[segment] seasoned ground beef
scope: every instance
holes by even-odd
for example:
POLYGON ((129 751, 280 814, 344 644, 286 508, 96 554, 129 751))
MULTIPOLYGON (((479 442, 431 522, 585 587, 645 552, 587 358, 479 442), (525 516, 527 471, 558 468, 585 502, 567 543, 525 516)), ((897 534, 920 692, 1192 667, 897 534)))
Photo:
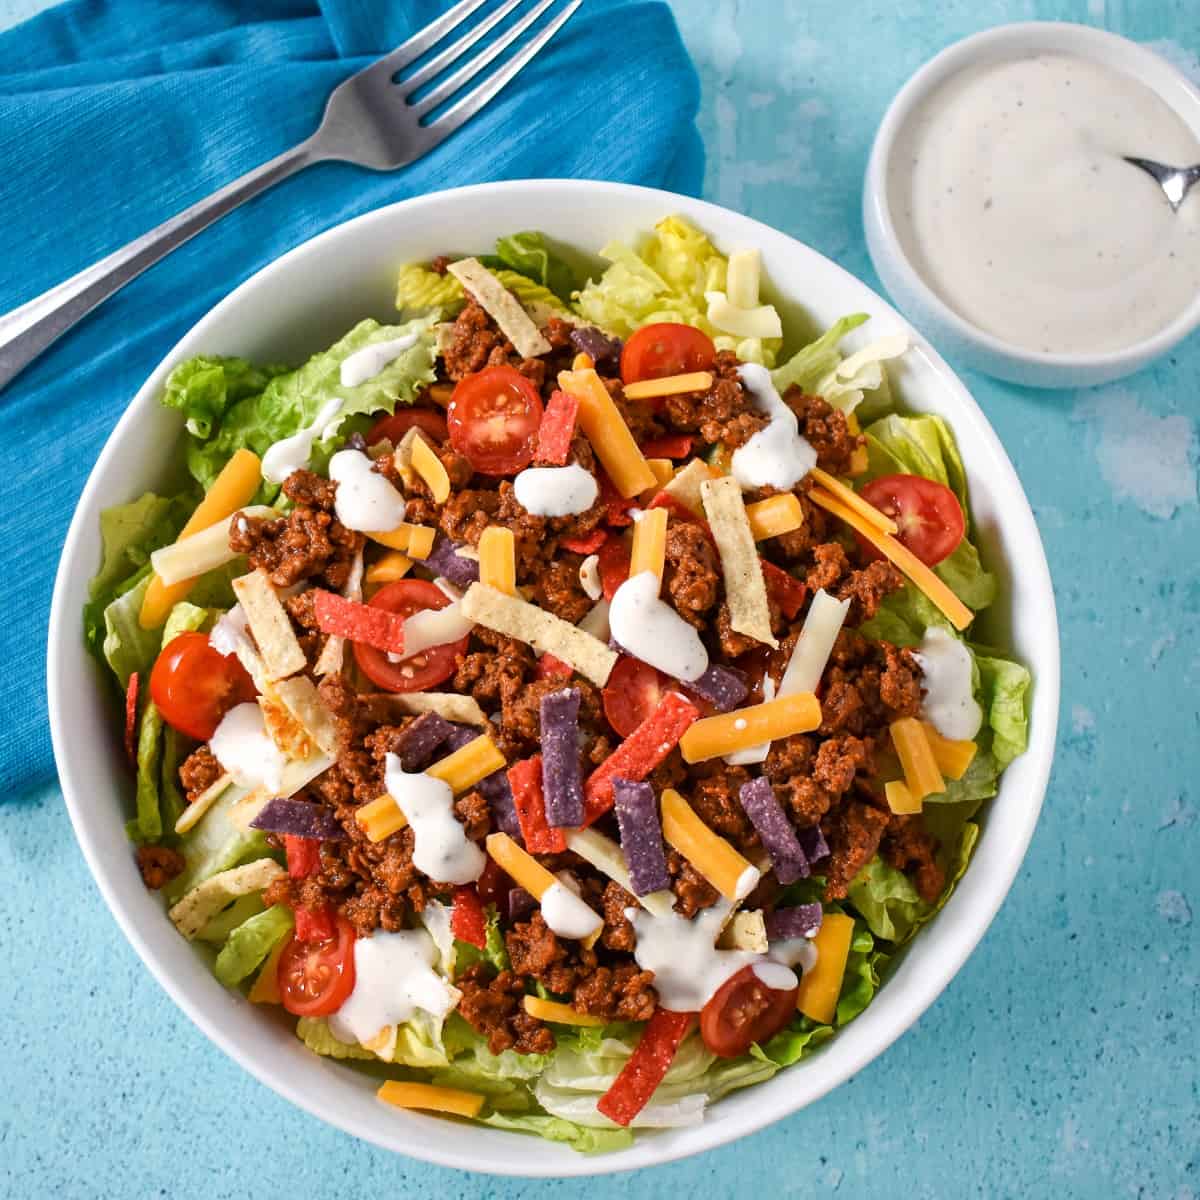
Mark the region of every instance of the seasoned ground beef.
POLYGON ((757 851, 760 846, 758 836, 741 805, 738 793, 741 786, 749 780, 749 773, 742 767, 726 765, 720 758, 698 764, 692 773, 694 781, 690 788, 690 802, 693 809, 711 829, 732 841, 736 847, 744 853, 757 851))
POLYGON ((674 910, 688 920, 698 912, 713 905, 719 897, 717 890, 703 878, 687 860, 675 850, 669 849, 666 854, 668 871, 671 876, 671 889, 676 897, 674 910))
POLYGON ((664 586, 667 597, 680 615, 698 629, 705 629, 720 595, 721 579, 720 564, 713 546, 699 525, 679 520, 668 522, 666 538, 664 586))
POLYGON ((640 970, 634 963, 624 963, 616 967, 600 966, 580 981, 572 995, 572 1005, 576 1011, 601 1018, 607 1021, 646 1021, 652 1016, 657 1005, 657 995, 653 987, 653 973, 640 970))
POLYGON ((636 940, 632 924, 625 914, 626 909, 636 908, 637 904, 636 898, 615 882, 610 880, 604 886, 601 903, 604 919, 604 928, 601 938, 601 944, 607 949, 615 951, 632 952, 636 944, 636 940))
POLYGON ((489 1050, 498 1055, 509 1049, 524 1054, 549 1054, 555 1047, 555 1036, 544 1023, 526 1013, 523 1007, 525 984, 520 975, 508 970, 494 975, 490 967, 480 963, 469 968, 456 983, 463 995, 457 1010, 476 1032, 487 1037, 489 1050))
POLYGON ((186 864, 183 855, 176 850, 169 847, 156 845, 146 845, 138 848, 135 856, 137 865, 145 886, 152 890, 159 890, 182 872, 186 864))
POLYGON ((292 472, 282 490, 296 505, 287 516, 274 519, 236 515, 230 526, 230 548, 246 555, 251 567, 264 570, 274 585, 284 589, 305 579, 338 592, 346 583, 354 559, 365 541, 362 534, 345 528, 332 513, 337 485, 306 470, 292 472))
POLYGON ((879 851, 885 862, 910 875, 920 896, 930 904, 936 900, 945 886, 945 873, 936 860, 937 841, 922 825, 918 815, 892 815, 879 851))
POLYGON ((467 302, 453 324, 443 359, 446 372, 451 380, 457 381, 490 365, 505 365, 514 353, 513 348, 475 298, 468 294, 467 302))
POLYGON ((712 372, 715 381, 709 391, 666 397, 663 410, 671 431, 697 432, 705 442, 722 444, 731 451, 741 446, 768 423, 767 419, 756 411, 742 388, 737 370, 738 363, 735 355, 727 351, 717 353, 712 372))
POLYGON ((179 778, 188 802, 192 802, 212 785, 225 772, 208 745, 204 742, 183 761, 179 771, 179 778))
POLYGON ((826 880, 825 898, 830 901, 846 897, 848 885, 858 873, 876 853, 889 820, 889 813, 854 799, 838 809, 822 827, 831 850, 831 857, 825 870, 826 880))
POLYGON ((799 387, 793 386, 785 391, 783 398, 797 415, 801 432, 817 452, 818 466, 832 474, 842 476, 850 473, 851 457, 857 448, 865 445, 865 437, 850 433, 845 415, 818 397, 804 395, 799 387))
POLYGON ((577 624, 590 610, 595 602, 585 592, 579 579, 579 567, 583 559, 577 555, 569 555, 553 560, 538 574, 534 583, 533 603, 572 624, 577 624))

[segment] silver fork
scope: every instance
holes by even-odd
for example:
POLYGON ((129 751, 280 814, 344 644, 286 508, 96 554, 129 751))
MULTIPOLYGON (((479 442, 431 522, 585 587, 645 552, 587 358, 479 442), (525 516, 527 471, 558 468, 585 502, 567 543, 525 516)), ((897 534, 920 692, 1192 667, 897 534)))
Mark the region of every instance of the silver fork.
POLYGON ((160 259, 243 202, 310 165, 333 159, 379 170, 392 170, 422 157, 487 105, 546 45, 583 2, 574 0, 547 21, 516 54, 428 124, 422 119, 448 101, 546 14, 560 0, 540 0, 474 56, 460 62, 471 47, 514 12, 526 0, 509 0, 475 23, 416 72, 397 83, 396 74, 414 63, 488 1, 462 0, 390 53, 341 83, 330 95, 320 126, 308 139, 249 172, 42 295, 0 317, 0 389, 91 310, 160 259), (417 100, 413 95, 432 82, 432 89, 417 100))

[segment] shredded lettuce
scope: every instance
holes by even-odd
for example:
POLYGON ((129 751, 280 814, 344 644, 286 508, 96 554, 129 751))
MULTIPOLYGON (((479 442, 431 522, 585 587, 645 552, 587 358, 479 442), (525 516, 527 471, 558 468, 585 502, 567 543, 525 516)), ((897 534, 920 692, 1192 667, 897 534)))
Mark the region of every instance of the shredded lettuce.
POLYGON ((340 1059, 374 1060, 378 1056, 355 1043, 346 1043, 335 1037, 329 1028, 326 1017, 302 1017, 297 1021, 296 1034, 309 1050, 319 1055, 340 1059))
POLYGON ((817 394, 818 385, 835 371, 844 358, 838 345, 846 335, 869 319, 868 313, 856 313, 839 319, 818 339, 797 351, 789 360, 772 372, 772 383, 781 394, 794 384, 807 394, 817 394))
POLYGON ((233 805, 248 794, 246 789, 231 785, 192 829, 183 836, 178 847, 185 860, 184 871, 163 889, 167 903, 173 903, 197 885, 219 872, 271 853, 266 834, 258 830, 242 830, 230 820, 229 813, 233 805))
POLYGON ((497 971, 509 970, 510 964, 497 910, 494 905, 488 905, 485 928, 485 946, 482 950, 472 944, 455 940, 455 973, 460 974, 471 966, 481 961, 486 961, 497 971))
POLYGON ((276 364, 258 366, 242 358, 198 355, 177 366, 168 378, 162 400, 163 405, 184 411, 187 431, 199 439, 209 438, 214 426, 222 420, 229 407, 242 400, 262 393, 272 378, 290 370, 289 366, 276 364))
POLYGON ((627 1148, 634 1142, 631 1130, 619 1128, 589 1128, 552 1115, 533 1114, 517 1115, 499 1112, 494 1112, 480 1119, 481 1123, 510 1131, 527 1133, 552 1141, 565 1142, 581 1154, 605 1153, 627 1148))
POLYGON ((250 917, 233 928, 216 959, 214 973, 219 981, 227 987, 234 987, 258 968, 271 952, 275 945, 290 933, 294 923, 292 911, 285 905, 277 904, 250 917))
POLYGON ((577 282, 569 265, 551 250, 544 234, 536 231, 525 231, 497 239, 494 255, 484 257, 481 261, 491 269, 506 268, 529 279, 545 288, 564 304, 569 302, 577 282))
POLYGON ((232 931, 251 917, 263 912, 265 907, 260 893, 251 893, 237 898, 226 908, 213 917, 196 936, 196 940, 219 947, 223 945, 232 931))
POLYGON ((734 350, 742 359, 774 366, 782 339, 740 339, 720 332, 708 321, 706 292, 726 290, 727 260, 700 230, 681 217, 675 216, 659 221, 651 235, 635 248, 616 242, 606 245, 599 254, 611 263, 598 280, 590 280, 575 295, 575 309, 587 322, 624 337, 644 325, 659 322, 675 322, 693 325, 712 337, 718 349, 734 350))
MULTIPOLYGON (((334 396, 343 399, 343 417, 393 411, 397 402, 412 403, 420 389, 434 381, 434 343, 431 318, 421 318, 399 326, 383 326, 371 319, 363 320, 326 351, 316 355, 298 369, 270 377, 263 390, 228 399, 219 413, 214 403, 211 372, 194 368, 195 359, 180 364, 169 377, 164 402, 184 412, 190 437, 187 449, 187 466, 192 475, 206 490, 233 453, 245 446, 261 456, 274 442, 289 436, 313 421, 322 407, 334 396), (355 387, 342 387, 339 367, 348 356, 370 344, 400 338, 409 333, 418 333, 418 341, 371 379, 355 387)), ((330 456, 337 440, 330 440, 315 447, 314 469, 322 469, 321 455, 330 456)), ((278 489, 264 483, 259 497, 268 502, 278 489)))
MULTIPOLYGON (((419 264, 410 264, 401 268, 397 279, 396 306, 402 315, 435 312, 447 319, 454 316, 465 306, 465 293, 459 280, 451 274, 441 275, 419 264)), ((493 272, 501 283, 510 291, 525 308, 535 310, 541 305, 563 313, 567 312, 562 300, 552 291, 520 272, 502 268, 493 272)))

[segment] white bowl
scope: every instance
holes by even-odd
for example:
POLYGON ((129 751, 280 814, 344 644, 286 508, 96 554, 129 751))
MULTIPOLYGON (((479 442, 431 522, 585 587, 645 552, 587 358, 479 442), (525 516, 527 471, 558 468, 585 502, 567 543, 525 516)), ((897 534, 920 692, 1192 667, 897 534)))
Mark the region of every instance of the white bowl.
POLYGON ((375 1082, 307 1051, 285 1023, 220 986, 197 951, 180 938, 164 915, 161 899, 143 887, 122 827, 133 796, 109 691, 80 637, 80 613, 99 558, 98 513, 159 483, 163 452, 181 432, 180 414, 157 403, 171 366, 200 351, 272 361, 295 359, 325 347, 360 317, 389 315, 396 266, 444 251, 478 251, 512 230, 538 228, 572 245, 594 250, 613 237, 631 238, 670 213, 682 213, 706 229, 723 249, 758 245, 774 288, 822 327, 846 312, 868 311, 872 335, 909 329, 901 318, 860 282, 810 248, 747 218, 696 200, 624 185, 558 180, 510 182, 445 192, 375 211, 322 234, 263 269, 219 304, 174 347, 138 393, 105 446, 82 495, 64 547, 53 598, 48 651, 49 707, 55 755, 76 836, 102 893, 127 937, 170 996, 215 1043, 264 1083, 317 1117, 382 1147, 440 1164, 501 1174, 547 1176, 586 1175, 663 1163, 725 1143, 795 1112, 854 1074, 893 1042, 937 998, 986 930, 1014 879, 1037 819, 1053 756, 1059 693, 1058 635, 1050 577, 1036 525, 1014 469, 980 409, 940 357, 919 338, 897 373, 900 389, 911 408, 943 414, 954 425, 968 473, 982 551, 1003 580, 1003 598, 990 615, 986 638, 1011 649, 1035 674, 1030 748, 1004 775, 1000 793, 990 804, 974 861, 946 909, 920 934, 870 1008, 811 1058, 717 1104, 702 1126, 641 1136, 632 1148, 606 1157, 583 1157, 562 1146, 391 1108, 374 1099, 375 1082))
POLYGON ((949 46, 920 68, 890 103, 875 139, 864 182, 863 217, 869 255, 881 281, 899 308, 951 358, 997 378, 1033 387, 1084 387, 1109 382, 1137 371, 1168 351, 1200 325, 1200 295, 1167 326, 1149 338, 1118 350, 1092 354, 1053 354, 1027 350, 987 333, 951 309, 916 271, 898 236, 891 215, 887 183, 889 162, 898 139, 913 111, 942 83, 965 68, 1040 52, 1055 52, 1083 57, 1129 75, 1157 93, 1200 139, 1200 90, 1163 58, 1136 43, 1106 31, 1068 23, 1030 22, 1002 26, 981 32, 949 46))

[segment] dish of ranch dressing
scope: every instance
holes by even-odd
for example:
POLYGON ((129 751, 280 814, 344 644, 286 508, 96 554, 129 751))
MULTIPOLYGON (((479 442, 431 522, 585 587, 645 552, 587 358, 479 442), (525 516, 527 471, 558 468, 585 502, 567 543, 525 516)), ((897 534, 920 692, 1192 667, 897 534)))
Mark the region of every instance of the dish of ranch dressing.
POLYGON ((1156 182, 1123 160, 1125 154, 1183 166, 1200 162, 1200 140, 1155 92, 1126 74, 1083 58, 1049 53, 972 67, 948 79, 915 110, 896 141, 886 185, 898 237, 917 272, 949 307, 982 330, 1025 349, 1049 353, 1093 353, 1119 350, 1157 333, 1183 312, 1200 291, 1200 194, 1193 195, 1173 214, 1156 182))

